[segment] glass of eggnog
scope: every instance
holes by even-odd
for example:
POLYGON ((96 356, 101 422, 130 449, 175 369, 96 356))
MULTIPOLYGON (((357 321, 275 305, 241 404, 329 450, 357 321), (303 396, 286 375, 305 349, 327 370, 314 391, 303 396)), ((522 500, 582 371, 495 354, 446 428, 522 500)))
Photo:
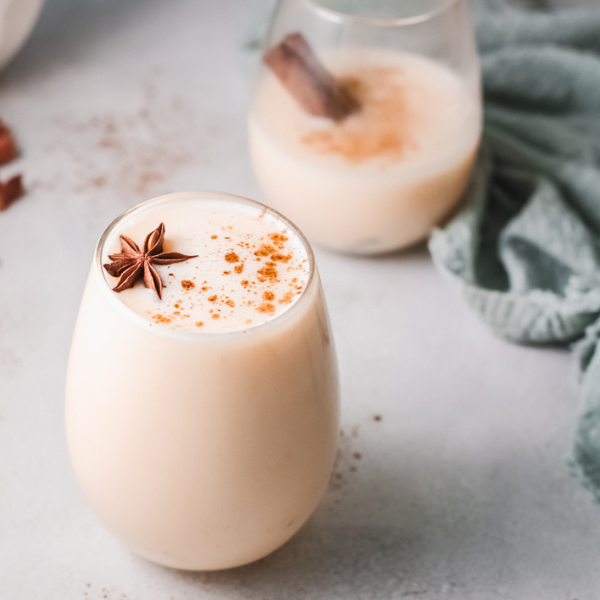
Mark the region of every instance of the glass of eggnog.
POLYGON ((314 256, 304 236, 290 221, 266 206, 237 196, 215 193, 177 193, 150 200, 124 213, 110 225, 99 240, 83 297, 72 344, 66 386, 66 426, 68 446, 76 476, 97 518, 135 553, 165 566, 194 570, 224 569, 248 563, 267 555, 288 540, 309 517, 326 489, 336 454, 339 412, 337 367, 324 299, 314 256))
POLYGON ((249 142, 254 171, 270 205, 292 218, 313 242, 340 251, 358 254, 378 254, 403 248, 423 240, 455 208, 469 182, 480 139, 482 117, 479 67, 467 0, 281 0, 267 35, 249 114, 249 142))

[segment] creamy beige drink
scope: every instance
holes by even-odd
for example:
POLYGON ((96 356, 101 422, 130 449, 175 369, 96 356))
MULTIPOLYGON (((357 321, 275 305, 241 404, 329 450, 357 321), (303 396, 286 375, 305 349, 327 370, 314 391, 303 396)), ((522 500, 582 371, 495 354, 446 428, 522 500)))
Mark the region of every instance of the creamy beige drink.
POLYGON ((342 52, 325 54, 321 58, 328 69, 360 102, 361 108, 343 120, 333 120, 309 115, 274 75, 266 70, 260 79, 249 123, 250 148, 255 171, 271 205, 289 215, 313 241, 332 248, 355 253, 378 253, 403 247, 423 239, 452 209, 467 185, 481 133, 481 118, 476 72, 467 81, 433 60, 412 54, 370 49, 346 49, 342 52))
POLYGON ((253 561, 276 549, 294 534, 312 513, 326 486, 335 456, 338 427, 338 389, 336 365, 320 283, 311 253, 298 231, 287 221, 256 203, 224 194, 189 193, 168 195, 137 207, 114 222, 99 243, 82 304, 74 336, 67 379, 66 410, 67 437, 74 468, 85 495, 99 519, 135 552, 160 564, 185 569, 221 569, 253 561), (152 264, 164 284, 161 299, 140 280, 118 293, 112 290, 124 279, 113 277, 102 267, 120 253, 120 236, 135 242, 142 253, 144 237, 164 222, 164 246, 152 264), (172 264, 161 263, 176 253, 198 256, 172 264))

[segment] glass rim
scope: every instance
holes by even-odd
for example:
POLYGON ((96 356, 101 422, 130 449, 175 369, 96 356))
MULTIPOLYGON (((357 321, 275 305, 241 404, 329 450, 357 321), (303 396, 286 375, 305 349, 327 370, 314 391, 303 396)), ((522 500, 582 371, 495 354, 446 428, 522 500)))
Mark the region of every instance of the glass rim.
POLYGON ((415 25, 423 23, 433 19, 443 14, 465 0, 444 0, 438 8, 409 17, 388 18, 371 17, 347 14, 321 5, 318 0, 301 0, 306 4, 323 17, 336 22, 348 22, 361 23, 375 27, 394 27, 415 25))
POLYGON ((128 209, 115 218, 104 230, 96 245, 93 262, 93 273, 110 305, 123 313, 134 324, 145 329, 151 334, 156 334, 180 340, 208 343, 215 342, 223 342, 236 339, 246 339, 265 332, 282 324, 282 321, 290 319, 304 304, 315 283, 316 264, 312 248, 306 237, 296 225, 282 214, 260 202, 241 196, 227 193, 206 191, 194 192, 187 191, 162 195, 142 202, 128 209), (299 239, 307 255, 309 262, 309 272, 306 286, 297 301, 291 306, 275 317, 263 323, 249 328, 223 332, 208 332, 177 329, 154 323, 136 312, 119 299, 110 286, 104 271, 102 258, 106 242, 117 227, 132 215, 159 204, 186 198, 190 199, 223 200, 249 205, 270 214, 292 231, 299 239))

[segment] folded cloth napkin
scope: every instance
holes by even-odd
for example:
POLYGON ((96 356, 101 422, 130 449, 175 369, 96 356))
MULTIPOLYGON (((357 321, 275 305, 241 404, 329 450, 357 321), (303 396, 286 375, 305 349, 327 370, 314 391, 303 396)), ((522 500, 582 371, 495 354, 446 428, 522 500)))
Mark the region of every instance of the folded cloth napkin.
POLYGON ((444 229, 435 230, 428 245, 436 266, 486 324, 498 335, 518 343, 574 345, 578 353, 582 375, 581 410, 574 447, 574 463, 585 484, 600 502, 600 265, 600 8, 551 10, 531 10, 523 4, 506 0, 474 0, 473 5, 482 69, 484 96, 484 134, 480 160, 464 208, 444 229))

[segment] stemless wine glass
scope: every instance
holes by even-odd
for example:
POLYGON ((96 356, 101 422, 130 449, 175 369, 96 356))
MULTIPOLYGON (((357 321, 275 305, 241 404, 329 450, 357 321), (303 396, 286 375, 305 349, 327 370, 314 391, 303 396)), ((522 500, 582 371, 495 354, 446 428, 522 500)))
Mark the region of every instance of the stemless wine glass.
POLYGON ((339 121, 309 115, 264 63, 259 70, 249 114, 249 144, 255 172, 269 204, 288 215, 313 242, 345 252, 361 254, 380 253, 402 248, 424 239, 434 226, 446 217, 459 200, 468 184, 481 133, 481 104, 479 64, 466 0, 281 0, 264 44, 265 51, 277 46, 288 34, 301 33, 323 65, 360 103, 362 109, 339 121))
MULTIPOLYGON (((335 457, 339 427, 337 366, 320 282, 312 251, 301 232, 282 216, 263 205, 237 196, 212 193, 171 194, 144 203, 120 215, 105 231, 96 248, 73 339, 66 384, 66 427, 69 450, 77 477, 90 506, 105 526, 140 556, 164 565, 181 569, 204 570, 228 568, 259 559, 283 544, 304 524, 325 491, 335 457), (115 281, 102 269, 122 230, 151 211, 160 212, 168 238, 175 208, 184 222, 195 203, 223 203, 234 218, 237 211, 254 212, 265 222, 278 223, 305 255, 306 285, 293 305, 260 325, 232 331, 206 333, 174 329, 135 312, 112 290, 115 281)), ((202 244, 195 245, 188 254, 198 254, 198 282, 203 279, 202 244)), ((243 277, 258 265, 261 258, 250 256, 243 277)), ((152 292, 139 285, 126 292, 147 293, 159 304, 152 292)))

